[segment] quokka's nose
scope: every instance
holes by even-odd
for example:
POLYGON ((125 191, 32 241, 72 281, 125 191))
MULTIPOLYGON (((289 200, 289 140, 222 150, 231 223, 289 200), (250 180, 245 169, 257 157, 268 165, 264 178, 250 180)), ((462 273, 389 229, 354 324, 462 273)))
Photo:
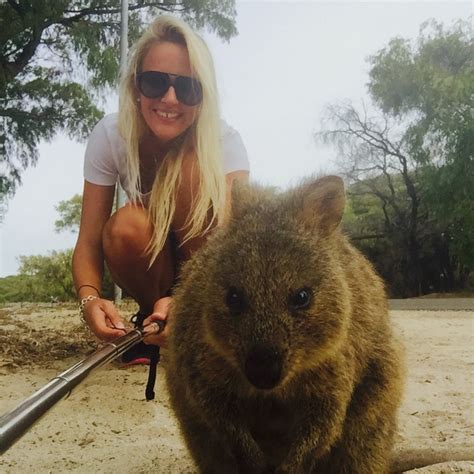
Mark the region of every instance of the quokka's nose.
POLYGON ((263 346, 255 346, 250 352, 245 363, 245 374, 250 383, 259 389, 270 389, 275 387, 279 382, 281 378, 282 368, 282 358, 278 350, 271 347, 263 346))

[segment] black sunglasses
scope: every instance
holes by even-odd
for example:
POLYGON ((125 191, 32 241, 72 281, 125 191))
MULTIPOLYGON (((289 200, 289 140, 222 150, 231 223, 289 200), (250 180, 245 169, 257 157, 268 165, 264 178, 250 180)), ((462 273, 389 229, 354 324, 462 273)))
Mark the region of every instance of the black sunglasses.
POLYGON ((164 96, 172 85, 178 100, 185 105, 192 106, 199 104, 202 99, 202 85, 197 79, 190 77, 156 71, 145 71, 136 74, 136 81, 137 87, 143 96, 150 98, 160 98, 164 96))

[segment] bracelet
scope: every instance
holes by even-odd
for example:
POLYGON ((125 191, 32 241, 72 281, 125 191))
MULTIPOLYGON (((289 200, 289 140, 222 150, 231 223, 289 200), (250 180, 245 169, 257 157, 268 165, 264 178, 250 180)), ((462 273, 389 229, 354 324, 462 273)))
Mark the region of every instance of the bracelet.
POLYGON ((79 304, 79 311, 80 317, 83 322, 87 323, 84 318, 84 308, 87 303, 94 300, 99 299, 99 297, 94 295, 88 295, 88 296, 82 299, 81 300, 79 304))
POLYGON ((80 285, 76 291, 77 294, 79 294, 80 289, 84 287, 88 287, 94 289, 97 293, 100 298, 100 291, 94 286, 87 284, 82 284, 84 285, 80 285))

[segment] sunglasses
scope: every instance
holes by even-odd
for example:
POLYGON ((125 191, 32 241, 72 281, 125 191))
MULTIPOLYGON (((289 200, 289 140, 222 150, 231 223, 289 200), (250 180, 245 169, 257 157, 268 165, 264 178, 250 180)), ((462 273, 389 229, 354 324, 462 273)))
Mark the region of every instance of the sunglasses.
POLYGON ((197 79, 190 77, 156 71, 145 71, 136 74, 136 86, 143 96, 154 99, 163 97, 172 85, 174 87, 176 98, 182 103, 189 106, 193 106, 199 104, 202 99, 202 85, 197 79))

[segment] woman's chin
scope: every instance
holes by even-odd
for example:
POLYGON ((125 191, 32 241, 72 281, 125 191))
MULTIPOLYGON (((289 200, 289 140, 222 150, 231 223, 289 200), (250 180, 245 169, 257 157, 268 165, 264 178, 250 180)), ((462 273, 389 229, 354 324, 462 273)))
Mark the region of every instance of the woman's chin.
POLYGON ((174 140, 184 132, 188 127, 176 124, 161 124, 160 126, 156 126, 151 129, 152 133, 156 138, 158 142, 163 144, 168 143, 174 140))

